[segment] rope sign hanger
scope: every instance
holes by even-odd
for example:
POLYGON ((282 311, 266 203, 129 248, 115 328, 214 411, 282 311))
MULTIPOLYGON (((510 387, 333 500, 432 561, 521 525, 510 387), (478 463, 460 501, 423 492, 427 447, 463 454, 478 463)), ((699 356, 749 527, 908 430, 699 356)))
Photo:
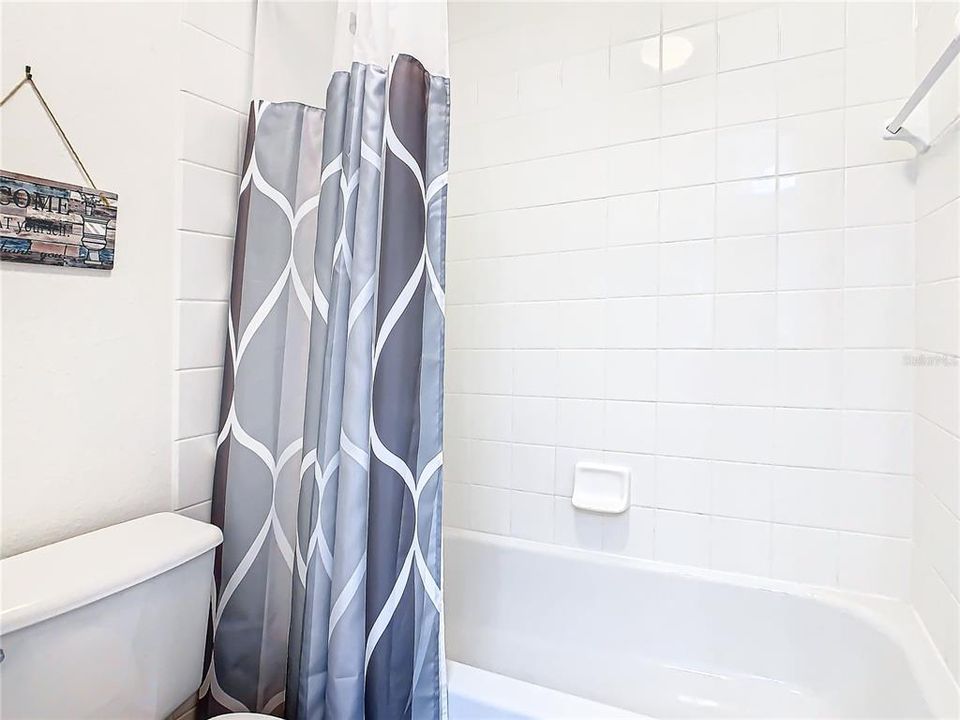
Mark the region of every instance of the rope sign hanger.
POLYGON ((95 184, 65 132, 34 81, 32 75, 31 66, 27 65, 25 69, 25 75, 0 101, 0 109, 25 85, 29 85, 70 153, 73 160, 91 187, 99 192, 101 201, 110 208, 110 201, 95 184))
POLYGON ((1 108, 25 85, 29 85, 85 181, 85 186, 0 169, 0 261, 92 270, 113 270, 115 259, 119 199, 116 193, 100 189, 94 182, 60 123, 34 81, 30 66, 26 66, 24 76, 0 101, 1 108))

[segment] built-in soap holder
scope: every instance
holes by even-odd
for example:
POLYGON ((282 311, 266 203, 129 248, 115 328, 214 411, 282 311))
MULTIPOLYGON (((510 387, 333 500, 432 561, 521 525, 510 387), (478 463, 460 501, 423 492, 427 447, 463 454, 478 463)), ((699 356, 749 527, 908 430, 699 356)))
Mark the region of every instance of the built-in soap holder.
POLYGON ((630 503, 630 471, 627 467, 588 462, 578 462, 575 467, 572 503, 577 509, 606 514, 618 514, 626 511, 630 503))

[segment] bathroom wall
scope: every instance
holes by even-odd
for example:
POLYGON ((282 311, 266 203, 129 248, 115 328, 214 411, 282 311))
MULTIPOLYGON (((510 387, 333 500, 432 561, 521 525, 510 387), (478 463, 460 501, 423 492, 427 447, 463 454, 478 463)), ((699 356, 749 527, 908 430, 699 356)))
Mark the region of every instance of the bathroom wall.
MULTIPOLYGON (((31 63, 36 80, 97 183, 120 194, 116 267, 109 273, 2 264, 3 554, 7 555, 147 513, 181 508, 199 518, 208 513, 209 477, 203 465, 211 455, 219 396, 219 380, 235 206, 240 131, 250 94, 254 1, 223 3, 2 3, 2 79, 4 92, 22 77, 23 65, 31 63)), ((28 88, 2 109, 2 168, 74 182, 84 182, 28 88)))
POLYGON ((498 4, 451 4, 452 130, 447 281, 446 523, 451 526, 672 562, 903 597, 909 592, 913 509, 913 370, 903 359, 914 344, 914 273, 915 165, 910 147, 881 141, 882 126, 914 83, 913 13, 910 3, 673 4, 498 4), (627 514, 607 518, 575 511, 570 504, 574 463, 598 459, 633 470, 632 506, 627 514))
MULTIPOLYGON (((23 65, 32 64, 34 77, 97 184, 120 195, 115 269, 110 272, 0 264, 2 311, 2 552, 4 556, 149 512, 169 509, 172 327, 170 321, 170 294, 173 281, 172 227, 177 126, 170 115, 176 93, 180 9, 176 4, 75 3, 3 3, 0 41, 3 93, 23 77, 23 65)), ((86 185, 28 87, 3 107, 0 164, 2 168, 86 185)))
MULTIPOLYGON (((960 516, 960 377, 958 333, 960 329, 960 125, 947 129, 960 111, 960 66, 955 62, 932 90, 928 106, 930 129, 934 135, 946 132, 919 161, 916 200, 917 225, 916 248, 916 351, 914 355, 916 384, 915 445, 915 541, 912 568, 912 601, 955 677, 960 680, 960 516)), ((925 73, 960 28, 960 2, 923 3, 918 6, 917 52, 917 80, 925 73)))
POLYGON ((198 519, 209 519, 217 433, 239 178, 251 95, 256 8, 254 0, 222 3, 184 3, 180 30, 183 68, 176 105, 183 116, 177 158, 180 206, 176 222, 177 266, 175 304, 176 349, 173 357, 176 417, 173 424, 174 456, 172 506, 198 519))

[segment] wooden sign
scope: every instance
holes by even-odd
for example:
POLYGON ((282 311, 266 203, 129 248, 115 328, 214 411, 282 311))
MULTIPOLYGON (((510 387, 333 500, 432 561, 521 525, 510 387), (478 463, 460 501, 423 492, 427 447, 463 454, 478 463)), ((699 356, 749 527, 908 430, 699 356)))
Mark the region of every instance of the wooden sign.
POLYGON ((0 170, 0 260, 68 267, 78 267, 109 270, 113 268, 114 262, 117 207, 117 194, 0 170))

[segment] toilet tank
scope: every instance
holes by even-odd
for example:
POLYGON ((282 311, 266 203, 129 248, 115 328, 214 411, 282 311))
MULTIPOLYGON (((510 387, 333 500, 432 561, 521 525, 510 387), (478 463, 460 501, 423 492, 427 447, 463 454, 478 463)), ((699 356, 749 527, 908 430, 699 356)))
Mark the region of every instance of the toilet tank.
POLYGON ((159 513, 72 538, 0 561, 0 684, 0 716, 5 720, 55 718, 59 720, 158 719, 166 717, 200 686, 207 620, 210 616, 213 552, 222 540, 219 528, 171 513, 159 513))

